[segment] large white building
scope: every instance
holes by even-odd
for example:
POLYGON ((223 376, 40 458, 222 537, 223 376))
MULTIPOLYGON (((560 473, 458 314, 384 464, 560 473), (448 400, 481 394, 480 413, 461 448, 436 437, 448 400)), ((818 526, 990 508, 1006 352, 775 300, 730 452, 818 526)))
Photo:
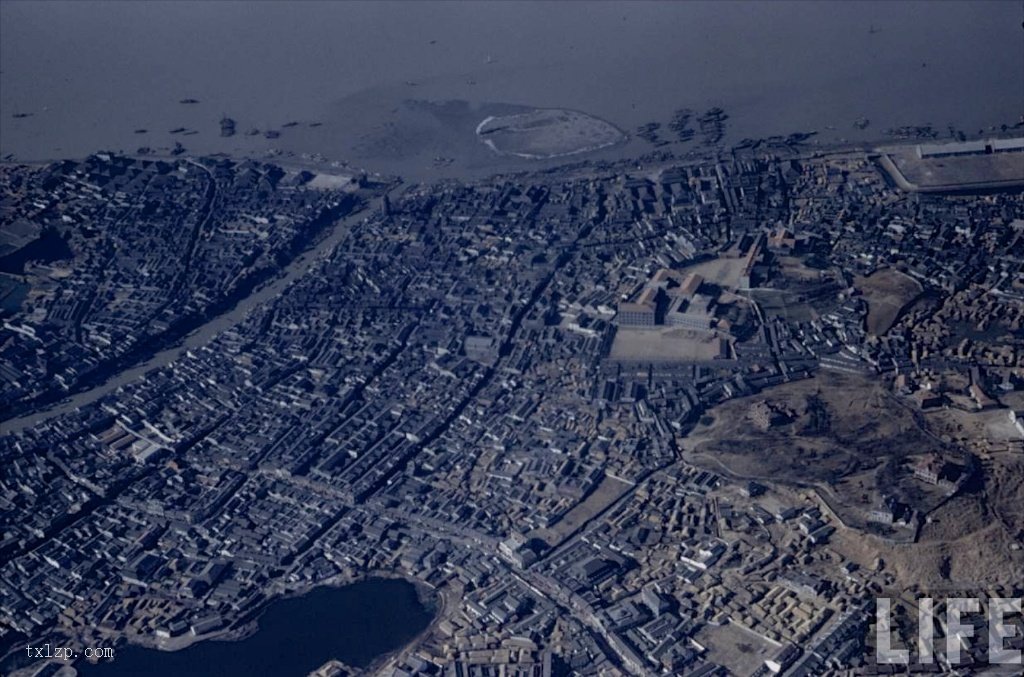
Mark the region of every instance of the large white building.
POLYGON ((939 158, 966 155, 982 155, 1007 152, 1024 152, 1024 137, 1016 138, 979 140, 973 141, 935 144, 918 144, 917 149, 917 155, 919 159, 939 158))
POLYGON ((617 324, 626 327, 654 327, 660 325, 706 331, 711 331, 715 323, 714 309, 715 298, 698 292, 705 279, 700 275, 693 272, 685 275, 663 268, 654 276, 635 302, 621 303, 618 308, 617 324), (664 314, 659 317, 659 301, 664 314))

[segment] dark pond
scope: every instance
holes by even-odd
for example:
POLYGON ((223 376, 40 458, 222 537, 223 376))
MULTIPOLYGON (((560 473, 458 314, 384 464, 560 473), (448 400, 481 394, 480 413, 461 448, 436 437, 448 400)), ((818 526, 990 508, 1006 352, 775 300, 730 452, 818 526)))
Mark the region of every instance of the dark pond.
POLYGON ((80 674, 89 677, 180 677, 184 676, 251 677, 303 677, 333 657, 355 667, 365 667, 382 655, 402 647, 424 630, 432 620, 432 613, 420 600, 414 586, 406 581, 377 578, 338 588, 320 587, 303 596, 273 602, 259 618, 259 631, 240 641, 204 641, 180 651, 168 652, 132 647, 119 648, 114 661, 98 665, 76 665, 80 674))
POLYGON ((46 228, 38 238, 30 242, 23 247, 0 258, 0 272, 23 275, 25 263, 29 261, 39 261, 44 263, 71 258, 73 254, 67 243, 56 230, 46 228))

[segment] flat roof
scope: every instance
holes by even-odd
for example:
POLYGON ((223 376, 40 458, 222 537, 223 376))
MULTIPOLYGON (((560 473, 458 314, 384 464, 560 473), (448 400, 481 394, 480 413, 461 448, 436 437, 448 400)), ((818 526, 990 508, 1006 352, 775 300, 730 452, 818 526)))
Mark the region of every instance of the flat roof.
POLYGON ((982 191, 1014 188, 1024 185, 1024 160, 1019 151, 1023 150, 1024 139, 1003 139, 1006 145, 997 153, 952 154, 945 157, 919 156, 916 145, 892 146, 877 148, 881 154, 878 159, 883 168, 903 190, 918 192, 982 191))
POLYGON ((983 153, 989 146, 994 151, 1000 151, 1024 149, 1024 136, 1004 139, 984 139, 961 142, 934 143, 918 144, 918 150, 922 156, 941 154, 954 154, 983 153))

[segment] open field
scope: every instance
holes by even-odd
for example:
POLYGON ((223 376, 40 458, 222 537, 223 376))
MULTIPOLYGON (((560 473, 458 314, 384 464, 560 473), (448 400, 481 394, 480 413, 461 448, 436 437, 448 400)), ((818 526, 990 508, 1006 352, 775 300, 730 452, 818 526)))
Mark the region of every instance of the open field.
POLYGON ((945 495, 910 479, 906 467, 907 460, 943 446, 921 429, 910 410, 896 405, 884 385, 868 378, 833 372, 822 372, 814 378, 786 384, 754 396, 732 400, 710 411, 712 422, 699 424, 684 442, 684 455, 691 463, 735 477, 817 489, 847 524, 867 528, 867 513, 877 505, 883 493, 904 496, 916 508, 926 512, 943 500, 945 495), (791 414, 790 421, 764 430, 755 425, 749 417, 753 405, 762 401, 791 414))
POLYGON ((883 167, 903 189, 921 192, 939 192, 974 189, 1003 189, 1024 185, 1024 164, 1019 153, 1008 152, 922 159, 917 156, 916 145, 909 144, 878 149, 884 152, 880 159, 883 167))
POLYGON ((606 509, 627 492, 633 486, 623 481, 606 475, 595 489, 583 500, 566 513, 560 520, 550 527, 535 530, 528 534, 529 538, 538 538, 544 541, 550 547, 556 547, 578 529, 606 509))
POLYGON ((910 547, 893 549, 888 554, 898 578, 906 585, 961 586, 970 589, 996 584, 1019 585, 1024 575, 1024 454, 1001 454, 1000 456, 982 461, 979 479, 974 489, 951 500, 929 515, 929 521, 923 526, 919 542, 910 547))
MULTIPOLYGON (((980 456, 984 456, 995 453, 1019 453, 1024 443, 1020 435, 1009 420, 1006 409, 989 409, 981 411, 966 411, 952 406, 938 410, 929 411, 924 417, 930 430, 944 440, 948 440, 980 456)), ((1013 404, 1013 398, 1003 398, 1005 404, 1012 408, 1023 408, 1013 404)))
MULTIPOLYGON (((892 587, 900 591, 960 588, 964 590, 982 590, 997 586, 1017 586, 1024 577, 1024 557, 1017 540, 998 522, 991 521, 979 529, 941 538, 929 538, 913 544, 897 544, 869 536, 854 530, 840 530, 831 537, 831 547, 848 559, 864 567, 871 567, 880 559, 885 570, 891 573, 894 579, 892 587)), ((948 525, 951 530, 959 528, 948 525)))
POLYGON ((317 173, 313 179, 307 185, 311 188, 319 188, 332 190, 349 189, 354 189, 353 174, 344 175, 321 173, 317 173))
POLYGON ((800 257, 792 256, 778 256, 776 258, 781 272, 784 277, 803 282, 816 282, 821 280, 826 274, 820 269, 809 267, 803 262, 800 257))
POLYGON ((709 361, 727 355, 727 349, 723 346, 724 340, 715 333, 677 328, 662 328, 640 329, 619 327, 616 332, 608 359, 624 361, 667 362, 671 361, 688 362, 696 362, 709 361))
POLYGON ((698 263, 685 269, 685 273, 695 273, 701 275, 707 283, 713 284, 728 290, 734 290, 738 288, 745 263, 745 258, 724 258, 724 257, 698 263))
POLYGON ((21 219, 0 223, 0 257, 25 246, 38 237, 42 229, 40 225, 21 219))
POLYGON ((926 442, 909 414, 892 406, 885 388, 873 380, 837 372, 822 372, 814 378, 786 384, 757 395, 729 401, 709 412, 713 419, 709 424, 700 423, 686 441, 686 449, 690 454, 713 456, 739 476, 772 477, 799 484, 829 481, 874 467, 887 456, 912 454, 934 445, 926 442), (747 418, 751 406, 762 400, 794 412, 795 418, 790 423, 762 431, 747 418))
POLYGON ((733 623, 720 626, 704 625, 694 638, 700 643, 708 648, 708 659, 727 668, 731 674, 740 675, 753 674, 768 659, 773 657, 779 651, 779 646, 748 630, 733 623))
POLYGON ((766 315, 772 317, 781 317, 787 321, 808 322, 816 319, 817 314, 812 305, 802 300, 802 294, 794 291, 763 288, 750 291, 750 296, 755 300, 766 315))
MULTIPOLYGON (((976 475, 956 497, 942 501, 926 515, 916 542, 911 544, 898 544, 886 540, 868 537, 859 531, 842 533, 832 541, 837 550, 865 565, 871 565, 866 559, 881 558, 896 578, 895 586, 901 589, 959 587, 969 590, 999 584, 1019 584, 1024 576, 1024 455, 1018 451, 1000 451, 981 459, 976 475)), ((964 441, 963 434, 971 438, 967 448, 980 454, 986 435, 1003 440, 1006 433, 999 420, 1007 415, 1005 410, 970 413, 950 409, 928 414, 921 419, 929 433, 957 443, 964 441)), ((935 490, 917 481, 904 479, 904 486, 923 494, 935 490)), ((908 492, 903 495, 913 503, 916 499, 908 492)), ((923 502, 914 505, 920 509, 926 507, 923 502)))
POLYGON ((922 291, 921 285, 914 279, 896 270, 886 269, 878 271, 867 277, 856 277, 855 286, 862 291, 868 304, 867 331, 877 336, 884 334, 890 329, 904 308, 915 300, 922 291))
POLYGON ((698 425, 682 443, 685 460, 735 478, 756 479, 772 487, 813 487, 843 521, 831 540, 834 550, 867 568, 879 561, 894 577, 894 586, 901 589, 953 586, 977 587, 1024 581, 1024 455, 1018 451, 997 451, 981 457, 974 475, 953 499, 942 490, 912 477, 906 463, 927 452, 943 450, 954 459, 961 445, 977 452, 981 449, 962 444, 964 436, 986 435, 1005 443, 1010 433, 1001 422, 1006 410, 972 413, 947 410, 922 414, 890 394, 885 384, 862 377, 826 371, 813 379, 787 384, 752 397, 733 400, 709 411, 710 419, 698 425), (922 514, 922 523, 914 543, 911 529, 895 530, 867 521, 867 512, 877 506, 883 494, 894 496, 922 514), (762 400, 794 412, 792 421, 762 431, 748 417, 750 406, 762 400))

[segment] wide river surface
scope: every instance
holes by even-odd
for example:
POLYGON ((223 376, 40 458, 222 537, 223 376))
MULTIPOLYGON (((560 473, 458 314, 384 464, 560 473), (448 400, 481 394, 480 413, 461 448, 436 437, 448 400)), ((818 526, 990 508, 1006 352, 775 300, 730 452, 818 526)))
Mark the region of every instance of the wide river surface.
MULTIPOLYGON (((6 0, 0 6, 0 154, 27 160, 76 157, 101 149, 167 148, 178 140, 191 152, 314 152, 418 180, 443 175, 467 175, 508 168, 508 160, 490 162, 471 130, 497 105, 568 108, 595 115, 628 132, 649 121, 668 122, 676 109, 721 106, 729 115, 725 141, 816 129, 820 143, 879 139, 886 128, 930 123, 945 134, 949 124, 971 135, 1020 120, 1024 98, 1024 5, 1020 2, 643 2, 250 2, 25 2, 6 0), (222 139, 218 122, 224 113, 238 121, 238 134, 222 139), (867 130, 853 128, 859 118, 871 119, 867 130), (246 131, 280 131, 276 139, 246 131), (410 100, 436 106, 409 109, 410 100)), ((614 153, 633 156, 651 148, 636 137, 614 153)))
POLYGON ((406 581, 390 579, 371 579, 339 588, 321 586, 303 596, 273 602, 258 620, 259 630, 241 641, 205 641, 173 653, 135 647, 118 649, 114 661, 96 665, 76 665, 83 677, 277 677, 303 677, 329 660, 336 659, 356 668, 365 667, 381 656, 402 647, 426 629, 433 615, 419 600, 415 587, 406 581))

